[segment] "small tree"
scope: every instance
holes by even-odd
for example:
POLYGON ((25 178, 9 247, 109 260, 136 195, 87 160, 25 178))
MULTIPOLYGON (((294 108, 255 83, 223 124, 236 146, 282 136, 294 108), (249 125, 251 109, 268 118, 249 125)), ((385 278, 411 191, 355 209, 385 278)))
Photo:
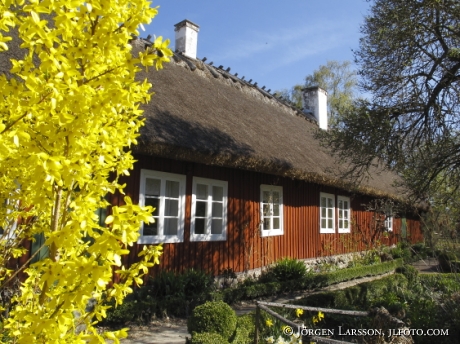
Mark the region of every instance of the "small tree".
POLYGON ((3 319, 3 339, 19 343, 71 343, 104 342, 105 338, 115 339, 127 335, 125 330, 99 334, 94 325, 106 315, 103 301, 114 298, 118 305, 131 290, 132 283, 142 284, 142 277, 154 263, 158 263, 161 247, 144 247, 139 261, 128 268, 122 266, 121 258, 137 240, 140 221, 152 222, 151 207, 140 208, 125 197, 125 206, 114 207, 102 226, 95 210, 109 206, 104 197, 107 193, 123 192, 123 186, 118 181, 119 175, 127 175, 134 162, 128 148, 134 144, 143 121, 139 103, 149 101, 149 82, 134 80, 140 65, 160 67, 172 54, 160 37, 148 48, 134 55, 130 43, 139 26, 150 22, 157 12, 146 0, 135 0, 127 2, 99 1, 12 1, 0 3, 0 63, 3 73, 0 77, 0 202, 0 226, 4 229, 0 241, 0 274, 1 288, 5 288, 18 272, 7 269, 10 259, 30 255, 21 243, 37 236, 44 237, 44 243, 36 253, 49 249, 48 257, 35 263, 21 266, 27 277, 13 301, 9 316, 3 319), (120 281, 110 285, 115 267, 120 281))

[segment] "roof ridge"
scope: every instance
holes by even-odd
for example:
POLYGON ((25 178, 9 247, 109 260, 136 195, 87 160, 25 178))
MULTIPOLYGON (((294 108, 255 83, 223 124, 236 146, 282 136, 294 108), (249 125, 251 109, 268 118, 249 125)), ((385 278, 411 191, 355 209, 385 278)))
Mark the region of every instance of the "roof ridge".
MULTIPOLYGON (((173 52, 173 59, 177 64, 181 65, 181 61, 187 66, 190 71, 195 72, 197 68, 205 73, 206 69, 214 78, 219 79, 221 74, 221 76, 226 79, 230 79, 234 83, 238 83, 245 87, 247 87, 258 92, 264 97, 283 107, 293 115, 300 117, 318 126, 317 120, 310 113, 301 110, 288 100, 283 98, 275 93, 270 93, 270 90, 265 90, 265 86, 259 87, 257 82, 251 83, 252 79, 248 81, 244 80, 244 76, 241 78, 236 75, 239 73, 233 74, 230 73, 230 66, 226 69, 221 65, 218 67, 213 66, 213 62, 206 63, 207 59, 206 57, 199 59, 200 58, 193 59, 180 52, 173 52)), ((144 44, 145 47, 150 46, 153 44, 150 40, 150 36, 146 38, 136 37, 136 39, 141 40, 144 44)))

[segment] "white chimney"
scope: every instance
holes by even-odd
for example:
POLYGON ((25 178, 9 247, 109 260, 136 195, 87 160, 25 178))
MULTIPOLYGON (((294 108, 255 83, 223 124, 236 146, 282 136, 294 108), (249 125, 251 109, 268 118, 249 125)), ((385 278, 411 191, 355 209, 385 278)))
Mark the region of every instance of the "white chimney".
POLYGON ((181 52, 185 55, 191 58, 196 59, 197 53, 197 39, 199 28, 200 27, 187 19, 182 21, 175 25, 175 48, 176 52, 181 52))
POLYGON ((327 92, 319 87, 315 86, 316 87, 309 87, 302 90, 304 106, 304 111, 312 113, 317 121, 319 127, 324 130, 328 129, 327 101, 327 92))

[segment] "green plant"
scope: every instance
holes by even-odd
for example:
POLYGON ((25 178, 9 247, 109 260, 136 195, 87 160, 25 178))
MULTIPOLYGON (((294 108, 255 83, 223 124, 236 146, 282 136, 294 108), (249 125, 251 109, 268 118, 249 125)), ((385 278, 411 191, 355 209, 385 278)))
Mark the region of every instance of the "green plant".
POLYGON ((362 264, 365 265, 373 265, 381 262, 381 260, 379 252, 376 250, 369 250, 368 252, 367 250, 362 259, 362 264))
POLYGON ((406 245, 402 243, 398 243, 398 245, 390 250, 390 252, 394 259, 401 258, 406 262, 406 263, 411 261, 412 254, 410 248, 406 246, 406 245))
POLYGON ((255 329, 255 319, 253 314, 247 314, 237 318, 237 323, 236 330, 232 338, 231 343, 234 344, 249 344, 253 342, 253 338, 255 329))
POLYGON ((457 257, 455 253, 451 251, 442 251, 438 256, 438 260, 441 271, 446 272, 451 272, 456 269, 455 268, 457 264, 455 262, 457 261, 457 257))
POLYGON ((265 273, 261 275, 259 281, 265 282, 276 281, 284 281, 300 279, 304 277, 307 273, 306 267, 303 261, 298 260, 285 257, 279 260, 272 266, 269 267, 265 273))
POLYGON ((229 344, 228 340, 224 339, 220 334, 213 332, 207 332, 199 333, 193 332, 191 340, 187 340, 187 344, 229 344))
POLYGON ((407 264, 397 268, 395 272, 403 274, 407 279, 409 283, 410 284, 414 284, 418 281, 418 277, 419 273, 417 269, 410 265, 407 265, 407 264))
POLYGON ((204 304, 196 307, 193 311, 187 325, 189 333, 197 332, 195 333, 211 332, 218 333, 227 341, 234 333, 236 328, 237 320, 236 314, 230 306, 220 300, 216 302, 207 302, 204 304))

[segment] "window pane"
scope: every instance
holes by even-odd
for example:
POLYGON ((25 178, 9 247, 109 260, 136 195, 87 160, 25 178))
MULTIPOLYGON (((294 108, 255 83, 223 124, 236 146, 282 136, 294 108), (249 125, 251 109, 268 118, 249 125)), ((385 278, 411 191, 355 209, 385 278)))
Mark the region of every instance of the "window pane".
POLYGON ((196 187, 196 198, 199 199, 207 199, 208 197, 208 186, 206 185, 201 184, 197 184, 196 187))
POLYGON ((263 204, 263 215, 265 216, 269 216, 270 214, 270 205, 268 204, 263 204))
POLYGON ((158 225, 158 218, 157 220, 156 218, 154 223, 146 224, 144 222, 143 232, 143 236, 147 236, 158 235, 158 228, 157 223, 158 225))
POLYGON ((326 208, 321 208, 321 217, 325 218, 326 216, 326 208))
POLYGON ((222 219, 214 219, 212 220, 211 229, 211 234, 222 234, 222 219))
POLYGON ((338 208, 343 209, 343 201, 342 200, 338 200, 338 208))
POLYGON ((164 221, 164 235, 177 235, 177 231, 178 227, 177 223, 178 219, 176 218, 165 218, 164 221))
POLYGON ((348 218, 348 212, 346 209, 344 212, 344 217, 347 218, 348 218))
POLYGON ((326 219, 322 219, 321 222, 321 228, 326 228, 326 219))
POLYGON ((278 191, 273 191, 273 203, 278 204, 280 203, 280 195, 278 191))
POLYGON ((273 229, 280 229, 280 218, 273 218, 273 229))
POLYGON ((332 198, 327 198, 327 200, 328 208, 332 208, 333 206, 333 202, 332 198))
POLYGON ((273 215, 275 216, 279 216, 280 214, 280 208, 279 204, 274 204, 273 207, 273 215))
POLYGON ((326 228, 332 229, 333 227, 333 223, 332 219, 329 219, 328 222, 328 227, 326 228))
POLYGON ((223 199, 223 187, 215 186, 213 186, 212 189, 213 200, 216 201, 222 201, 223 199))
POLYGON ((265 230, 269 230, 271 229, 270 222, 270 218, 265 217, 264 220, 264 225, 263 229, 265 230))
POLYGON ((145 195, 156 196, 160 196, 160 192, 161 180, 157 179, 147 178, 146 180, 145 191, 145 195))
POLYGON ((153 210, 152 216, 159 216, 159 199, 157 198, 146 198, 145 200, 145 204, 146 206, 149 205, 153 207, 154 207, 154 212, 153 210))
POLYGON ((205 219, 201 219, 197 218, 195 220, 195 234, 205 234, 205 219))
POLYGON ((195 216, 204 217, 207 215, 207 202, 199 201, 197 201, 196 204, 196 209, 195 216))
POLYGON ((173 216, 177 217, 178 215, 178 204, 179 204, 178 200, 174 200, 166 199, 165 202, 165 211, 164 215, 167 216, 173 216))
POLYGON ((343 228, 343 220, 339 220, 339 228, 343 228))
POLYGON ((349 208, 348 203, 348 201, 344 201, 344 208, 347 209, 349 208))
POLYGON ((179 197, 179 182, 173 181, 168 181, 167 179, 166 183, 165 194, 166 197, 170 197, 177 198, 179 197))
POLYGON ((221 203, 213 203, 212 206, 212 217, 222 217, 223 215, 223 204, 221 203))
POLYGON ((263 203, 267 203, 271 202, 270 192, 268 191, 263 191, 263 203))
POLYGON ((349 227, 348 220, 345 220, 344 223, 344 228, 348 229, 349 227))
POLYGON ((326 207, 326 198, 325 197, 321 197, 321 207, 326 207))
POLYGON ((333 214, 333 210, 331 209, 327 209, 327 214, 328 218, 332 218, 333 214))

